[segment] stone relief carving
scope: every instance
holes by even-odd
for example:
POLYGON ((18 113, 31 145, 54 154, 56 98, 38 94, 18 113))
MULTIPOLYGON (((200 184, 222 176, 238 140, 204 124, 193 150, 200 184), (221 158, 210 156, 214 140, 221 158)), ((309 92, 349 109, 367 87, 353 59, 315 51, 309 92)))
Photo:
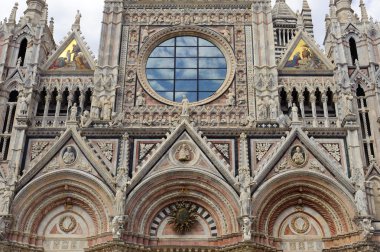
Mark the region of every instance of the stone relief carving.
POLYGON ((113 155, 114 145, 111 143, 102 142, 98 142, 97 144, 99 147, 103 155, 110 161, 112 161, 113 157, 113 155))
POLYGON ((75 162, 77 158, 77 154, 76 149, 72 146, 68 146, 63 150, 62 155, 62 160, 66 165, 70 165, 74 163, 75 162))
POLYGON ((228 160, 230 159, 230 145, 227 143, 214 143, 215 148, 228 160))
POLYGON ((176 157, 178 161, 183 162, 187 162, 191 161, 193 157, 192 154, 193 150, 192 149, 188 144, 184 143, 180 145, 176 151, 176 157))
POLYGON ((331 156, 339 162, 341 161, 341 157, 340 148, 339 144, 325 143, 327 144, 322 144, 322 145, 328 152, 331 156))
POLYGON ((291 151, 291 161, 297 166, 301 166, 305 164, 307 160, 307 155, 304 149, 300 146, 294 146, 291 151))
POLYGON ((32 161, 38 157, 49 145, 49 142, 45 142, 39 141, 34 143, 33 143, 31 147, 31 161, 32 161))
POLYGON ((273 144, 269 143, 256 143, 256 157, 257 161, 261 161, 262 159, 268 151, 273 144))
POLYGON ((291 221, 291 226, 294 231, 299 234, 304 234, 308 231, 310 227, 310 223, 308 219, 306 217, 302 216, 295 216, 291 221))
POLYGON ((356 204, 359 216, 368 216, 368 210, 366 193, 364 191, 364 187, 357 185, 356 187, 355 200, 355 204, 356 204))
POLYGON ((142 161, 146 156, 156 145, 156 143, 140 143, 139 148, 139 152, 138 157, 139 155, 139 161, 142 161))
POLYGON ((77 226, 77 222, 76 220, 73 216, 69 215, 62 217, 59 222, 59 228, 65 233, 69 233, 73 231, 77 226))

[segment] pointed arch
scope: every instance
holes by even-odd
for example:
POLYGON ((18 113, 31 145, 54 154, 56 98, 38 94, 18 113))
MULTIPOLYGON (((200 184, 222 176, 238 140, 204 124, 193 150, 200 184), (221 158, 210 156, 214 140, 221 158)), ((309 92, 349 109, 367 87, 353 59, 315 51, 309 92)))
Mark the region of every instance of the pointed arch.
POLYGON ((352 63, 352 65, 355 65, 356 60, 359 60, 358 55, 356 40, 352 37, 349 40, 350 52, 352 63))
POLYGON ((28 44, 28 40, 25 38, 21 40, 20 46, 17 59, 20 59, 21 57, 21 66, 24 66, 26 53, 27 52, 28 44))

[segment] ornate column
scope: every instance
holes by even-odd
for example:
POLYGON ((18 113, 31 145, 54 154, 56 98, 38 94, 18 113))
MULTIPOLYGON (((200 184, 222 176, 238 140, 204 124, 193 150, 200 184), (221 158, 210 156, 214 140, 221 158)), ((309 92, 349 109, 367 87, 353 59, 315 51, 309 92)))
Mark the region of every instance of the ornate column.
POLYGON ((299 95, 299 99, 298 99, 299 101, 301 113, 302 118, 305 118, 304 99, 305 101, 305 99, 303 94, 301 92, 299 95))
POLYGON ((13 114, 13 113, 16 108, 17 104, 15 103, 8 103, 9 107, 9 111, 7 121, 6 123, 5 134, 11 133, 12 130, 10 128, 12 119, 14 119, 13 114))
MULTIPOLYGON (((2 131, 4 127, 5 120, 7 108, 7 103, 9 95, 9 93, 5 91, 1 91, 0 94, 0 130, 2 131)), ((2 133, 1 131, 0 133, 2 133)))
POLYGON ((310 99, 312 111, 313 123, 313 127, 317 127, 317 122, 316 118, 317 120, 316 105, 316 98, 314 93, 311 93, 310 95, 310 99))
POLYGON ((55 113, 54 126, 57 126, 58 120, 58 118, 60 113, 62 98, 62 93, 60 93, 62 92, 58 93, 57 98, 56 96, 57 104, 55 113))
POLYGON ((287 94, 288 108, 291 108, 293 105, 293 101, 292 100, 293 98, 290 90, 289 92, 288 90, 287 94))
POLYGON ((46 122, 48 114, 49 107, 51 99, 51 94, 50 90, 47 90, 47 94, 45 98, 45 104, 43 118, 42 122, 43 126, 46 126, 46 122))
POLYGON ((340 128, 341 126, 341 122, 340 117, 341 119, 340 115, 341 117, 340 113, 338 103, 339 102, 338 97, 336 94, 334 94, 333 99, 335 110, 337 120, 336 123, 337 127, 340 128))
POLYGON ((85 94, 85 89, 81 90, 80 91, 80 102, 79 106, 81 109, 81 114, 83 114, 84 110, 85 94))
POLYGON ((329 127, 329 118, 328 111, 327 98, 326 94, 323 94, 322 97, 323 106, 325 121, 325 127, 329 127))
POLYGON ((70 109, 73 104, 73 90, 70 90, 69 93, 69 95, 67 99, 68 99, 68 105, 66 113, 66 122, 69 118, 70 113, 70 109))

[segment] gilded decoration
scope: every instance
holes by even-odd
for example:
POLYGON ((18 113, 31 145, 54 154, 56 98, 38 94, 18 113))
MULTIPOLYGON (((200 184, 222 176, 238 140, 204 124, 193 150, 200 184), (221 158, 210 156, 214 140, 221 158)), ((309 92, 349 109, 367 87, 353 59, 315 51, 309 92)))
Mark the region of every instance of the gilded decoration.
POLYGON ((69 233, 73 231, 76 227, 77 226, 77 222, 75 218, 72 216, 64 216, 60 219, 59 224, 59 226, 61 230, 65 233, 69 233))
POLYGON ((196 206, 191 204, 187 202, 180 202, 176 203, 175 208, 170 214, 170 216, 168 224, 169 224, 173 225, 173 229, 179 234, 183 234, 190 231, 196 222, 198 217, 197 210, 196 206))
POLYGON ((62 71, 62 70, 66 71, 75 70, 89 70, 91 69, 89 64, 84 54, 79 46, 77 41, 74 38, 70 43, 49 68, 49 70, 58 70, 62 71))
POLYGON ((178 27, 171 27, 163 29, 152 34, 146 40, 141 49, 139 56, 138 55, 137 70, 138 78, 144 90, 155 99, 163 103, 174 106, 181 106, 180 102, 176 102, 165 98, 160 95, 153 89, 148 80, 146 68, 147 61, 154 49, 162 43, 172 38, 180 36, 195 36, 207 40, 216 46, 222 53, 226 59, 227 67, 227 72, 225 80, 214 94, 207 98, 190 103, 190 106, 199 106, 210 102, 216 99, 225 93, 231 85, 234 79, 237 65, 233 49, 222 34, 207 28, 194 26, 182 26, 178 27))
POLYGON ((286 64, 285 63, 285 68, 289 69, 302 70, 323 70, 327 69, 327 68, 320 59, 311 48, 307 45, 303 39, 301 39, 289 58, 286 64))

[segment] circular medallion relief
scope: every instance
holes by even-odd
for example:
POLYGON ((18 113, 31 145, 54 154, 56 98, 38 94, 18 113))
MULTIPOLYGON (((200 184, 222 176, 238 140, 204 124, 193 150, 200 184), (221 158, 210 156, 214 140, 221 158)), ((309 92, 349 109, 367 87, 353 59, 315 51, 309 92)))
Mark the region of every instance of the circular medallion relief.
POLYGON ((68 146, 64 148, 61 155, 62 159, 62 160, 66 165, 70 165, 72 164, 76 161, 77 157, 77 152, 74 146, 68 146))
POLYGON ((173 147, 171 151, 169 156, 172 161, 173 162, 178 165, 190 165, 194 164, 198 161, 199 157, 199 150, 198 152, 196 148, 191 142, 184 140, 176 143, 173 147))
POLYGON ((291 226, 294 231, 299 234, 304 234, 308 231, 310 227, 310 223, 308 220, 308 219, 303 216, 297 216, 293 218, 291 222, 291 226))
POLYGON ((236 63, 233 51, 230 46, 220 34, 209 29, 200 27, 176 27, 161 30, 150 37, 143 45, 138 61, 138 74, 140 82, 144 89, 154 98, 166 104, 179 106, 184 96, 189 100, 191 106, 201 105, 209 102, 215 99, 224 93, 228 88, 233 80, 236 67, 236 63))
POLYGON ((307 155, 303 147, 302 147, 298 145, 291 148, 290 157, 293 164, 299 167, 305 165, 307 161, 307 155))
POLYGON ((66 233, 69 233, 75 229, 77 225, 77 223, 74 217, 72 216, 65 216, 61 218, 59 222, 59 226, 62 231, 66 233))

